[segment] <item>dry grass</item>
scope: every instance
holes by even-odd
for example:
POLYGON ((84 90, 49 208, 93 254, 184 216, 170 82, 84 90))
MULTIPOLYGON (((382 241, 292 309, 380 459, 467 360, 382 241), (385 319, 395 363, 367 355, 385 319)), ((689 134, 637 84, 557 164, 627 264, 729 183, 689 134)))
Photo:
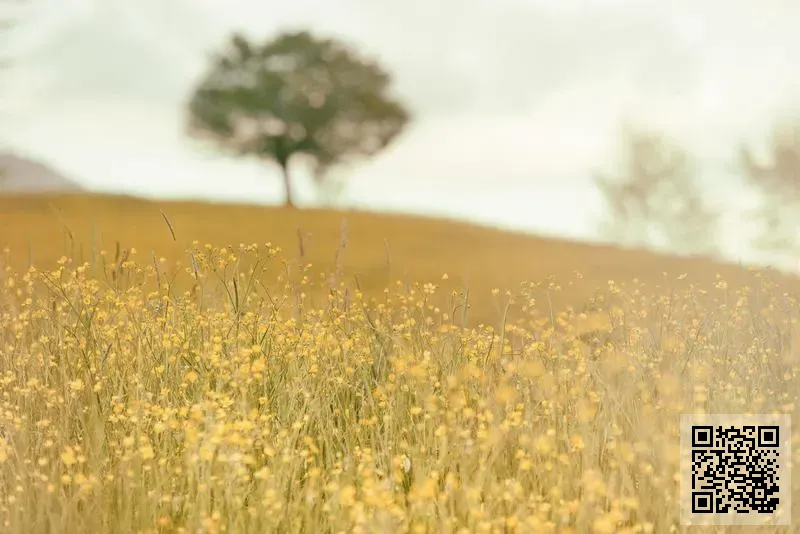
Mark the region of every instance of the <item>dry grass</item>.
MULTIPOLYGON (((368 296, 380 296, 386 287, 396 282, 437 281, 447 272, 452 287, 469 288, 472 308, 469 318, 473 324, 496 322, 498 314, 490 291, 495 288, 516 291, 523 282, 544 280, 554 275, 564 282, 561 292, 537 295, 559 311, 570 305, 578 307, 599 287, 604 287, 610 279, 621 281, 637 279, 653 284, 663 284, 667 272, 672 286, 687 287, 675 277, 690 272, 693 283, 711 285, 719 274, 734 288, 747 283, 750 275, 736 266, 724 265, 701 259, 687 259, 512 233, 450 221, 407 216, 321 210, 288 210, 277 208, 184 202, 150 202, 133 198, 84 195, 58 196, 0 196, 0 229, 0 247, 14 250, 10 260, 13 268, 24 271, 30 264, 49 269, 62 256, 97 267, 104 260, 98 257, 98 250, 109 251, 108 262, 132 248, 138 250, 143 262, 154 256, 166 259, 165 269, 169 275, 187 264, 186 250, 196 241, 220 246, 237 247, 242 243, 272 243, 292 266, 311 264, 314 276, 335 271, 350 282, 356 282, 368 296), (584 274, 580 280, 573 276, 575 270, 584 274)), ((797 281, 774 276, 776 281, 797 289, 797 281)))
POLYGON ((792 343, 800 306, 783 281, 708 263, 671 260, 670 266, 705 265, 707 270, 664 277, 654 256, 538 240, 449 223, 348 214, 348 242, 335 269, 340 216, 326 212, 302 213, 179 204, 160 206, 123 199, 75 197, 57 201, 77 248, 94 222, 104 232, 95 242, 122 242, 120 253, 96 251, 86 263, 66 258, 44 267, 62 252, 50 242, 61 231, 45 201, 3 205, 1 227, 13 221, 21 232, 2 238, 14 245, 0 276, 0 529, 7 533, 54 532, 673 532, 678 522, 678 416, 682 413, 793 413, 798 403, 798 357, 792 343), (487 324, 478 326, 463 313, 472 298, 454 278, 464 273, 484 284, 486 296, 472 308, 487 324), (300 259, 290 237, 301 215, 304 229, 314 234, 300 259), (397 258, 387 268, 383 247, 373 250, 395 224, 402 227, 392 238, 397 258), (15 254, 28 238, 33 245, 34 268, 15 254), (352 275, 374 268, 368 289, 359 291, 352 275), (408 270, 409 284, 391 282, 385 268, 408 270), (660 285, 625 280, 641 271, 660 285), (535 279, 550 270, 561 273, 557 281, 535 279), (168 214, 176 236, 175 242, 158 209, 168 214), (736 277, 736 284, 712 274, 716 269, 736 277), (235 243, 227 249, 202 244, 206 241, 235 243), (534 283, 518 284, 527 268, 534 283), (319 258, 319 273, 303 265, 319 258), (593 275, 572 275, 572 264, 593 275), (493 285, 511 287, 514 292, 491 291, 493 285), (619 258, 640 258, 638 267, 619 258), (536 263, 535 243, 544 251, 536 263))

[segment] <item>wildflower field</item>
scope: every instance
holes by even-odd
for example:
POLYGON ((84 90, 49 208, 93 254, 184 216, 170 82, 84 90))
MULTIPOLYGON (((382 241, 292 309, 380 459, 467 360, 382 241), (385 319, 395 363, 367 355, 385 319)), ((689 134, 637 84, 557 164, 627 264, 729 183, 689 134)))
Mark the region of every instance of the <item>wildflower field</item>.
MULTIPOLYGON (((446 273, 412 280, 400 277, 368 292, 335 261, 322 271, 269 242, 222 247, 195 242, 171 259, 129 248, 97 252, 87 261, 65 256, 51 265, 18 267, 27 253, 8 248, 0 258, 0 529, 3 533, 206 532, 679 532, 679 415, 685 413, 794 413, 798 395, 798 351, 794 334, 800 305, 785 281, 760 272, 739 273, 739 283, 689 272, 660 275, 657 280, 605 279, 580 298, 574 292, 590 275, 570 271, 501 288, 486 288, 486 299, 472 303, 470 288, 446 273)), ((165 217, 161 230, 173 239, 181 228, 165 217)))

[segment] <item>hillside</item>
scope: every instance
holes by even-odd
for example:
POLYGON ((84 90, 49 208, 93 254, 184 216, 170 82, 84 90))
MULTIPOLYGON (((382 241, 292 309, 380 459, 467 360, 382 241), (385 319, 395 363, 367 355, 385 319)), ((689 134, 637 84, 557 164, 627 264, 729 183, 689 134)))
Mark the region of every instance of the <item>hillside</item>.
MULTIPOLYGON (((151 255, 186 264, 186 251, 195 241, 220 246, 270 242, 282 248, 284 259, 304 264, 310 263, 321 272, 333 272, 337 260, 344 278, 352 282, 357 275, 359 286, 369 292, 380 292, 397 280, 442 283, 442 274, 448 273, 448 284, 455 288, 469 287, 476 308, 498 310, 502 307, 491 294, 491 288, 516 290, 522 281, 541 281, 554 274, 563 288, 544 296, 556 307, 572 304, 579 307, 593 291, 607 287, 609 279, 620 283, 637 278, 650 283, 714 285, 718 273, 732 286, 752 283, 752 275, 739 266, 715 263, 704 259, 679 258, 507 232, 463 223, 407 216, 326 210, 288 210, 280 208, 186 202, 153 202, 126 197, 74 194, 70 195, 19 195, 0 197, 0 246, 11 248, 10 261, 15 268, 24 269, 31 263, 41 268, 52 264, 63 255, 88 262, 101 249, 113 255, 118 243, 122 249, 137 248, 139 262, 152 263, 151 255), (174 239, 162 213, 172 224, 174 239), (675 279, 685 272, 688 276, 680 282, 675 279)), ((786 287, 797 288, 796 279, 777 277, 786 287)))
POLYGON ((82 190, 81 186, 48 166, 31 159, 9 152, 0 152, 0 193, 43 193, 66 192, 78 192, 82 190))

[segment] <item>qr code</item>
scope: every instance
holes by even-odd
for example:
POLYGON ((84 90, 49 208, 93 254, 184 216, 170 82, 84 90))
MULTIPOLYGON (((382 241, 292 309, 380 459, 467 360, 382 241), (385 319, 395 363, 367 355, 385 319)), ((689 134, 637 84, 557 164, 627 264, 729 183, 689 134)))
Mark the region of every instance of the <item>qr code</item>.
POLYGON ((791 421, 789 415, 690 415, 681 417, 681 514, 683 524, 752 525, 790 525, 790 449, 791 421))

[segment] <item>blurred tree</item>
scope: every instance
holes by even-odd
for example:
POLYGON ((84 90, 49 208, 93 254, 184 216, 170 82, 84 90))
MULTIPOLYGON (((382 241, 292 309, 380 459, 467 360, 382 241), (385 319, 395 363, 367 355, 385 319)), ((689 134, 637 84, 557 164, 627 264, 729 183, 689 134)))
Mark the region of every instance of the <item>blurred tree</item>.
POLYGON ((224 149, 239 155, 253 155, 279 164, 283 175, 287 206, 294 206, 289 167, 294 156, 303 155, 313 164, 315 181, 322 182, 328 168, 356 157, 374 155, 389 144, 403 129, 409 120, 409 112, 388 94, 391 77, 376 64, 358 56, 343 44, 330 39, 319 39, 306 32, 284 33, 264 45, 255 45, 237 33, 232 37, 227 50, 215 58, 213 66, 194 92, 189 103, 189 133, 192 137, 209 139, 224 149))
POLYGON ((684 149, 661 135, 644 129, 625 127, 623 131, 623 156, 618 176, 611 178, 602 174, 595 177, 596 185, 607 201, 609 216, 601 231, 615 241, 632 246, 651 246, 655 244, 677 253, 715 255, 719 253, 716 238, 718 214, 707 205, 695 182, 694 164, 684 149))
POLYGON ((786 121, 775 126, 769 145, 767 158, 756 158, 751 148, 743 146, 740 150, 740 162, 747 183, 760 192, 762 201, 756 214, 763 229, 753 244, 762 251, 800 253, 800 121, 790 122, 786 121))

